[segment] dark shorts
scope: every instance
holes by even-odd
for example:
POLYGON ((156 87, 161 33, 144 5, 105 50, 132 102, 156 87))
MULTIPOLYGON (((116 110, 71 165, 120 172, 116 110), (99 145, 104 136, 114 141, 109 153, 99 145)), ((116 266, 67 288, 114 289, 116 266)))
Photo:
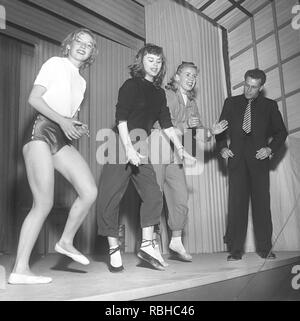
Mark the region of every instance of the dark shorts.
POLYGON ((53 156, 56 153, 63 147, 67 145, 72 145, 71 141, 67 138, 59 125, 51 120, 40 114, 38 114, 34 122, 33 126, 30 127, 25 136, 24 145, 32 141, 36 141, 38 140, 43 141, 47 143, 53 156))

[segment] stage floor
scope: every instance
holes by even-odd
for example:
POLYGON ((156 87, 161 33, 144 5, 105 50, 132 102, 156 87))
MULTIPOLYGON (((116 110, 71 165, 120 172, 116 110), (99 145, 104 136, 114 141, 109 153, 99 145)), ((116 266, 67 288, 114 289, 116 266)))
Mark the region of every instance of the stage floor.
MULTIPOLYGON (((300 252, 276 252, 277 259, 266 261, 262 259, 255 253, 246 253, 241 261, 227 262, 227 253, 201 254, 193 255, 193 262, 187 263, 169 259, 168 255, 164 256, 169 265, 165 271, 157 271, 144 264, 133 254, 123 254, 123 263, 126 271, 119 273, 109 273, 104 256, 91 256, 91 265, 83 266, 57 254, 52 254, 35 259, 32 263, 32 270, 39 275, 49 276, 53 278, 53 282, 46 285, 12 285, 6 284, 6 289, 0 289, 0 301, 33 301, 37 300, 48 301, 79 300, 85 300, 92 301, 96 300, 111 301, 140 300, 154 296, 209 284, 243 276, 259 271, 264 271, 299 262, 300 252)), ((6 268, 6 280, 12 268, 14 257, 0 254, 0 264, 6 268)))

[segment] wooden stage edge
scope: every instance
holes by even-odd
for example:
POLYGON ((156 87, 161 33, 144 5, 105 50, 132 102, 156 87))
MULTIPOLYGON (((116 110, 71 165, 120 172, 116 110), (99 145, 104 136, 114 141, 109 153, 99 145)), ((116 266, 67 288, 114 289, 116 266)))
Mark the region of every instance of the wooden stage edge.
MULTIPOLYGON (((126 271, 119 273, 109 273, 104 256, 90 256, 91 263, 86 267, 57 254, 50 254, 45 257, 35 258, 32 263, 32 270, 39 275, 49 276, 53 278, 53 282, 46 285, 10 285, 3 281, 4 288, 0 290, 0 301, 98 301, 163 300, 218 300, 259 299, 264 298, 255 293, 260 286, 275 295, 278 288, 283 288, 283 283, 293 291, 291 284, 294 275, 290 272, 293 266, 298 265, 300 270, 300 251, 282 251, 276 252, 277 260, 263 260, 255 253, 246 253, 241 261, 227 262, 227 253, 201 254, 193 255, 193 263, 187 263, 169 259, 168 254, 164 256, 169 265, 165 271, 157 271, 141 263, 139 259, 133 254, 123 254, 123 263, 126 271)), ((14 257, 6 255, 0 255, 0 263, 6 270, 6 282, 13 265, 14 257)))

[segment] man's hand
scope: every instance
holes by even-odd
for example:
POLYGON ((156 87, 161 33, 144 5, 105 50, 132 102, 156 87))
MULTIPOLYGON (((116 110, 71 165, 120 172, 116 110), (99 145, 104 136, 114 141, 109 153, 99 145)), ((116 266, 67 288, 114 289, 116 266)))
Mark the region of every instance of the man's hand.
POLYGON ((272 153, 272 152, 271 148, 267 147, 264 147, 258 150, 256 155, 256 159, 261 160, 263 160, 269 157, 272 153))
POLYGON ((234 157, 234 154, 233 153, 229 148, 225 147, 226 148, 222 148, 221 153, 222 158, 227 159, 230 157, 230 158, 234 157))

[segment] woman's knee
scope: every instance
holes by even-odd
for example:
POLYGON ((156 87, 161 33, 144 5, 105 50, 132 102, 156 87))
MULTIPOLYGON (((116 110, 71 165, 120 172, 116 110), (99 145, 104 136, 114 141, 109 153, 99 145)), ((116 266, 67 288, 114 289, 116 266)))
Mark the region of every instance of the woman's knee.
POLYGON ((49 196, 41 196, 43 197, 35 198, 33 204, 33 208, 37 209, 38 211, 43 213, 46 215, 50 212, 54 204, 54 202, 53 197, 49 196))
POLYGON ((83 199, 83 201, 88 203, 91 204, 95 202, 98 194, 98 190, 96 185, 95 184, 91 184, 85 188, 84 189, 79 195, 79 197, 83 199))

